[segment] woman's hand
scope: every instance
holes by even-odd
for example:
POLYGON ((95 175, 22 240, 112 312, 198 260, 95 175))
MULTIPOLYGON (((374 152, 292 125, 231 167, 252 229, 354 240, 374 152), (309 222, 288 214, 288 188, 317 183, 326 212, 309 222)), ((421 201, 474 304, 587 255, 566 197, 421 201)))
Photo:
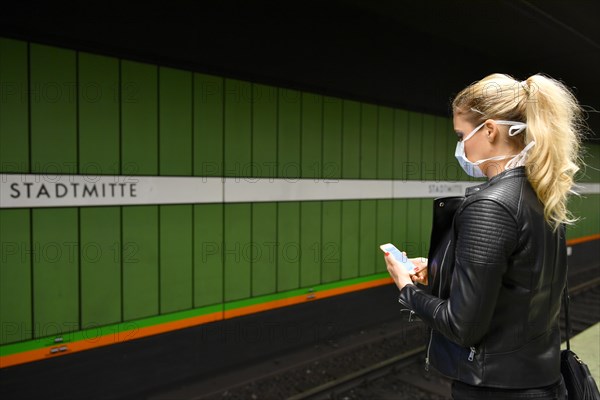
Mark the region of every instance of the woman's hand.
POLYGON ((428 262, 427 258, 420 257, 414 258, 409 260, 415 265, 415 273, 411 277, 412 281, 425 285, 428 285, 428 268, 427 264, 428 262))
POLYGON ((384 256, 386 263, 388 271, 390 275, 400 290, 408 284, 413 284, 411 276, 405 268, 387 251, 384 256))

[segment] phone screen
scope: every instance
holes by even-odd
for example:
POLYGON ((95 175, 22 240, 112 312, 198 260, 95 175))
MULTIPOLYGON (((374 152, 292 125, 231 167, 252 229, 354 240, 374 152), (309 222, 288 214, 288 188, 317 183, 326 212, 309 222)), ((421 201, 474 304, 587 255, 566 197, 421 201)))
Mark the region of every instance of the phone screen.
POLYGON ((415 267, 409 259, 398 249, 392 244, 388 243, 380 246, 383 252, 388 252, 400 263, 406 268, 409 273, 415 273, 415 267))

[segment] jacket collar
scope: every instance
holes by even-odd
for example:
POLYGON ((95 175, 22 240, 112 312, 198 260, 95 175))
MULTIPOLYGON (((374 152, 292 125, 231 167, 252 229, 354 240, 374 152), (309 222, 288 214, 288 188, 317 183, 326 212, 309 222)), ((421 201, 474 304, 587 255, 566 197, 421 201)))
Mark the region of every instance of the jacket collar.
POLYGON ((468 187, 465 192, 465 196, 467 197, 477 193, 495 184, 503 179, 509 178, 526 177, 526 172, 524 166, 506 170, 496 175, 492 178, 486 182, 479 185, 468 187))

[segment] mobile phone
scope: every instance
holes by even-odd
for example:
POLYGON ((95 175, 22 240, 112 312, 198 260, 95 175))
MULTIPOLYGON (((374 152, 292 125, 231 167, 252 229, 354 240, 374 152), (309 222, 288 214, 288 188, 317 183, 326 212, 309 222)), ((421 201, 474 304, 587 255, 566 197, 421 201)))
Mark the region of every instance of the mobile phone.
POLYGON ((391 243, 387 243, 380 246, 381 250, 384 252, 389 252, 399 263, 403 265, 406 270, 410 273, 415 273, 415 267, 413 263, 398 249, 391 243))

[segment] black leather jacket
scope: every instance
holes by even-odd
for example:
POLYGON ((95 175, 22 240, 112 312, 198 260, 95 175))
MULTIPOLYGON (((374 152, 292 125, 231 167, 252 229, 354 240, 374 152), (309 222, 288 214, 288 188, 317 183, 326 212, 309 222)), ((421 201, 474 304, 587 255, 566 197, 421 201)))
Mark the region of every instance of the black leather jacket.
POLYGON ((429 286, 425 288, 407 284, 400 292, 400 303, 414 312, 432 328, 428 349, 427 362, 449 377, 472 385, 503 388, 533 388, 553 384, 560 379, 559 361, 560 350, 559 312, 562 292, 566 278, 566 249, 564 228, 555 231, 544 221, 543 208, 529 182, 523 166, 500 173, 484 184, 466 189, 466 197, 435 199, 432 238, 429 255, 429 286))

